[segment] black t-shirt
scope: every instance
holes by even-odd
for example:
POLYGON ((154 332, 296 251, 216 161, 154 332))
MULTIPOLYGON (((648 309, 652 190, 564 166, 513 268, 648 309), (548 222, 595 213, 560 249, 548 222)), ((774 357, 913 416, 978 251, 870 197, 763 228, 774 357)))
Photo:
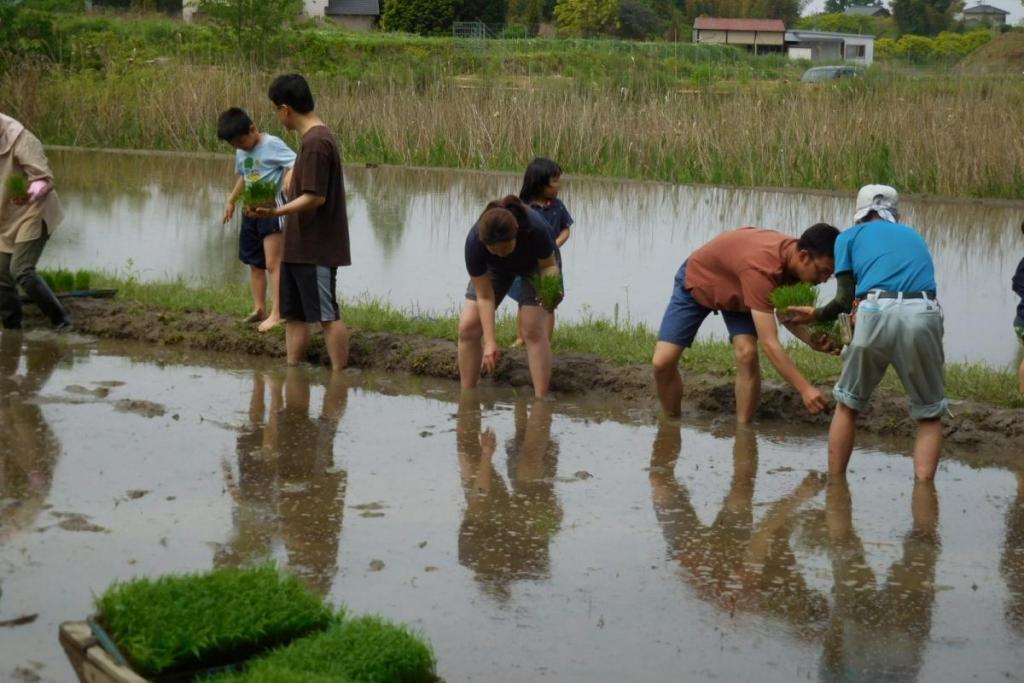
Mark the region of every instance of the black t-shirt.
POLYGON ((293 172, 290 201, 304 193, 310 193, 325 198, 325 203, 315 209, 288 216, 284 233, 284 245, 283 262, 311 264, 328 267, 349 266, 351 262, 344 184, 340 155, 334 135, 324 126, 318 125, 308 130, 303 137, 293 172))
POLYGON ((555 250, 555 244, 550 234, 546 221, 534 209, 526 208, 527 221, 525 225, 520 225, 516 238, 516 245, 512 253, 504 257, 497 256, 488 251, 479 237, 477 223, 472 227, 467 237, 465 245, 465 259, 467 271, 471 277, 481 277, 489 271, 511 275, 528 275, 537 270, 537 261, 550 257, 555 250))

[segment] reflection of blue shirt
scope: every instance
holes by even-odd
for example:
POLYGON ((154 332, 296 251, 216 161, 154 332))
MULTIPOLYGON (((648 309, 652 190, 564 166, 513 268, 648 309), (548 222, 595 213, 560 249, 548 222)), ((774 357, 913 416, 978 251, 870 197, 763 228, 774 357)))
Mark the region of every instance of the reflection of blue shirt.
POLYGON ((262 180, 274 182, 280 187, 285 171, 293 166, 297 155, 278 137, 265 133, 251 151, 236 150, 236 174, 244 178, 246 185, 262 180))
POLYGON ((841 233, 835 242, 835 273, 852 272, 856 283, 855 296, 862 297, 869 291, 875 289, 898 292, 933 291, 937 290, 934 273, 934 265, 925 240, 915 229, 904 225, 878 220, 852 226, 841 233))
POLYGON ((1022 299, 1018 304, 1016 315, 1016 320, 1015 324, 1019 326, 1024 326, 1024 257, 1017 266, 1016 272, 1012 279, 1012 290, 1022 299))

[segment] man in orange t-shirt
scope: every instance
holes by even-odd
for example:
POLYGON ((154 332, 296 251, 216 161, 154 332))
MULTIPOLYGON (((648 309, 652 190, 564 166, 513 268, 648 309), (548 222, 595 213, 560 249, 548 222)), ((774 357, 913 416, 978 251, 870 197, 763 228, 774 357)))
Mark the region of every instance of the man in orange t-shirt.
MULTIPOLYGON (((758 352, 758 342, 782 377, 797 390, 810 414, 816 414, 828 408, 824 395, 802 375, 781 344, 770 294, 778 286, 800 281, 816 284, 826 281, 834 271, 834 244, 839 232, 834 226, 819 223, 807 229, 798 240, 772 230, 744 228, 725 232, 695 251, 682 265, 677 273, 672 296, 662 321, 652 362, 659 400, 668 416, 678 416, 681 411, 682 383, 678 363, 683 351, 691 345, 703 320, 712 312, 722 314, 734 349, 737 367, 736 390, 737 421, 750 423, 759 403, 761 382, 758 352)), ((829 345, 811 340, 805 329, 793 327, 791 332, 818 351, 831 351, 829 345)))

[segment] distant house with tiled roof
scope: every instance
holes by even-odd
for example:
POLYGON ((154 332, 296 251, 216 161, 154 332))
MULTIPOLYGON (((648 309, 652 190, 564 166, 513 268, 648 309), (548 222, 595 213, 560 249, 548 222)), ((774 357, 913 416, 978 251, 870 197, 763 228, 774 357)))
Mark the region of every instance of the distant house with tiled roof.
POLYGON ((984 24, 996 27, 1005 25, 1009 12, 997 7, 982 3, 963 9, 963 19, 966 24, 976 26, 984 24))
POLYGON ((884 5, 877 3, 878 4, 851 5, 846 8, 843 13, 847 15, 854 16, 885 17, 891 16, 890 11, 884 5))
POLYGON ((785 31, 784 21, 775 19, 745 19, 705 17, 695 19, 693 30, 693 43, 727 44, 741 46, 756 52, 780 52, 784 49, 785 31))

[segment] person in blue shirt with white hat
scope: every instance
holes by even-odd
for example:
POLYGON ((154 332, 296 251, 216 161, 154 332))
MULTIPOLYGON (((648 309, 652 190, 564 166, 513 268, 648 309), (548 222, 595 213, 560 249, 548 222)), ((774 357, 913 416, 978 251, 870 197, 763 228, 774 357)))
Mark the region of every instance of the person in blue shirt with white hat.
POLYGON ((843 370, 833 391, 836 407, 829 433, 829 476, 844 476, 852 453, 857 415, 867 407, 871 394, 891 364, 909 396, 911 414, 918 426, 913 456, 915 478, 929 482, 935 476, 943 441, 942 415, 948 411, 944 388, 943 311, 937 300, 933 260, 925 240, 916 230, 900 222, 898 191, 886 185, 866 185, 858 192, 855 225, 842 232, 835 243, 836 296, 831 302, 817 309, 810 307, 791 308, 794 323, 835 320, 840 313, 849 313, 859 300, 852 340, 843 350, 843 370))

